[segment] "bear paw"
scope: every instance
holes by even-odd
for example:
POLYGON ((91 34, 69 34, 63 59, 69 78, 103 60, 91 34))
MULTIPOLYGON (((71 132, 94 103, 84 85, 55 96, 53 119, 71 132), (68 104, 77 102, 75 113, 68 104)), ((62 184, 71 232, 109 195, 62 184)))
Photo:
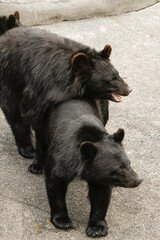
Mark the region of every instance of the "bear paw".
POLYGON ((19 154, 25 158, 29 159, 33 159, 35 155, 35 151, 33 147, 31 146, 26 146, 28 147, 19 148, 18 150, 19 154))
POLYGON ((58 217, 51 218, 51 221, 53 225, 57 228, 64 229, 64 230, 73 228, 72 222, 70 218, 67 216, 63 217, 65 216, 61 217, 60 216, 58 217))
POLYGON ((43 169, 42 165, 34 163, 32 164, 28 167, 28 171, 32 173, 33 174, 42 174, 43 173, 43 169))
POLYGON ((99 237, 103 237, 107 235, 108 233, 108 229, 107 225, 105 221, 100 221, 97 223, 93 224, 89 224, 86 230, 86 234, 90 237, 94 237, 92 238, 99 237))

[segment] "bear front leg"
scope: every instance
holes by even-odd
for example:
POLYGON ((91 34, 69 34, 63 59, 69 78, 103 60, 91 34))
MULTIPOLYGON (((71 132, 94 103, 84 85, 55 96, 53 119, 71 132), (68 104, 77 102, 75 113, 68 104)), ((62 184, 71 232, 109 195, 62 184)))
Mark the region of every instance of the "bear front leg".
POLYGON ((109 101, 105 99, 104 100, 100 100, 100 104, 101 112, 103 118, 103 122, 104 126, 106 125, 108 120, 109 120, 109 101))
POLYGON ((65 198, 68 184, 63 180, 59 178, 53 178, 50 180, 47 176, 46 181, 46 185, 49 202, 51 209, 51 221, 53 225, 57 228, 64 229, 69 229, 73 227, 72 222, 68 215, 65 198))
POLYGON ((91 205, 91 210, 88 225, 86 230, 86 234, 90 237, 99 237, 106 236, 108 233, 108 229, 107 224, 105 220, 106 213, 109 205, 111 194, 111 188, 104 186, 106 187, 97 184, 89 183, 88 182, 89 190, 89 197, 91 205))

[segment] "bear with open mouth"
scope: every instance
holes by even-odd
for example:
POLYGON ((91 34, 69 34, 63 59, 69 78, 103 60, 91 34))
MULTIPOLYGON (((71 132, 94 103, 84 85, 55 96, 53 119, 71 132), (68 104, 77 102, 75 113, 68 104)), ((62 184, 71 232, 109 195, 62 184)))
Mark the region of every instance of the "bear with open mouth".
POLYGON ((98 51, 80 43, 57 35, 49 33, 43 30, 23 27, 18 27, 8 31, 0 37, 0 106, 13 132, 19 153, 26 158, 34 158, 34 150, 31 139, 31 125, 35 132, 36 138, 36 159, 43 158, 43 149, 44 127, 47 110, 51 103, 57 104, 71 99, 84 98, 98 100, 100 103, 103 118, 105 124, 108 118, 106 109, 108 105, 103 102, 109 100, 119 102, 122 96, 127 96, 130 92, 129 87, 120 76, 118 72, 111 63, 109 58, 112 50, 110 45, 106 45, 102 51, 98 51))

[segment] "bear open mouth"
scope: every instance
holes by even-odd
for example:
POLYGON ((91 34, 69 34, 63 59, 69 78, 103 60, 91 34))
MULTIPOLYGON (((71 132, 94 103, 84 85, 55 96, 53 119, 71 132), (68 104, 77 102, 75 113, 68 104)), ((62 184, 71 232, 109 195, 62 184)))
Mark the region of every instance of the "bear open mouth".
POLYGON ((120 102, 122 98, 123 97, 118 94, 114 92, 115 93, 111 93, 112 98, 113 96, 114 101, 119 102, 120 102))

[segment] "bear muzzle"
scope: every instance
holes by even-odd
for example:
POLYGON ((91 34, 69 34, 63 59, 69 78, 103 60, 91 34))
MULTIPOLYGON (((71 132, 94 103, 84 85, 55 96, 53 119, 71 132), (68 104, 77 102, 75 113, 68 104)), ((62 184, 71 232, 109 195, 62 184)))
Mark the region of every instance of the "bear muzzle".
POLYGON ((141 178, 135 180, 129 181, 127 182, 125 187, 128 188, 134 188, 138 186, 142 183, 143 179, 139 179, 141 178))
POLYGON ((128 87, 123 90, 118 90, 114 92, 111 93, 111 100, 115 102, 120 102, 122 98, 122 96, 128 96, 130 93, 131 92, 133 91, 128 87))
POLYGON ((142 183, 143 179, 140 178, 137 173, 133 170, 131 166, 126 166, 120 169, 122 170, 119 172, 118 173, 119 184, 117 184, 121 187, 128 188, 134 188, 138 186, 142 183))

